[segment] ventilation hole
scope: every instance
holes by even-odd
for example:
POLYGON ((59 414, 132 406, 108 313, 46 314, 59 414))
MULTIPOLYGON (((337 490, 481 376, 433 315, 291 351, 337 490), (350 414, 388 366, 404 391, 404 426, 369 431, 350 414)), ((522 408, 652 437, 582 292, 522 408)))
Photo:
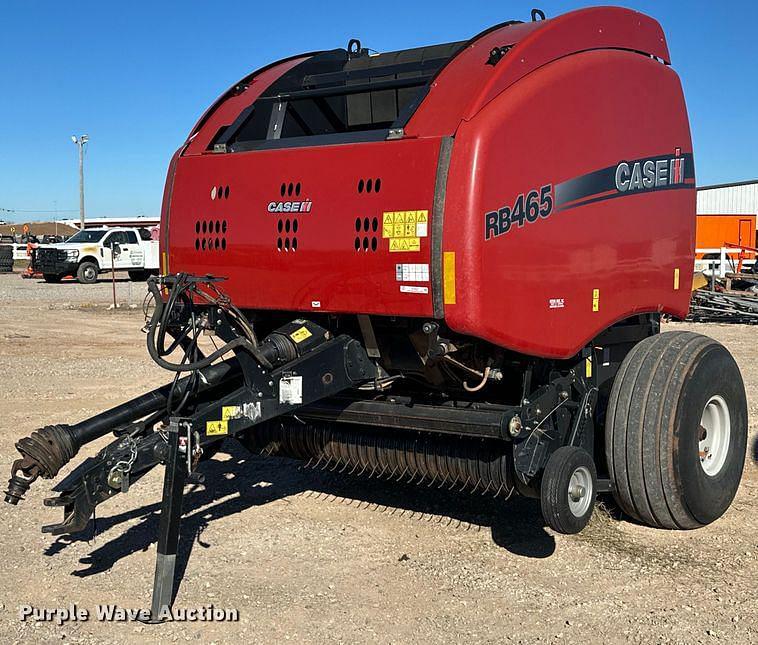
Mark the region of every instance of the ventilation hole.
POLYGON ((200 243, 199 239, 196 239, 195 242, 195 246, 196 250, 199 250, 200 248, 200 243))
POLYGON ((292 196, 294 188, 293 183, 290 182, 288 186, 287 191, 288 196, 292 196))
POLYGON ((378 228, 378 220, 375 216, 372 220, 372 230, 373 232, 377 232, 378 228))
POLYGON ((364 180, 362 179, 360 179, 358 183, 358 193, 362 193, 364 189, 364 180))
POLYGON ((199 234, 200 230, 200 223, 201 222, 197 221, 195 227, 196 234, 199 234))
POLYGON ((227 199, 228 199, 230 191, 230 190, 229 186, 226 186, 224 190, 224 198, 227 199))
POLYGON ((211 188, 210 196, 212 200, 215 200, 217 193, 217 189, 215 186, 211 188))
POLYGON ((208 240, 207 246, 207 250, 210 251, 213 249, 213 241, 210 237, 208 240))
POLYGON ((364 237, 363 240, 363 250, 366 251, 368 250, 369 246, 369 239, 368 237, 364 237))
POLYGON ((223 186, 219 186, 217 190, 217 195, 218 199, 221 199, 223 196, 223 186))
POLYGON ((202 243, 202 249, 205 250, 206 248, 207 242, 205 238, 203 238, 202 243))
POLYGON ((282 238, 278 238, 277 243, 278 252, 282 250, 283 242, 282 238))
POLYGON ((227 222, 225 219, 222 223, 222 232, 225 233, 227 232, 227 222))
POLYGON ((293 251, 296 251, 298 245, 297 238, 293 238, 291 247, 293 251))
POLYGON ((214 229, 215 227, 215 232, 217 235, 220 231, 220 221, 216 220, 215 222, 214 229))
POLYGON ((361 242, 359 237, 356 237, 355 240, 354 244, 356 252, 357 251, 359 251, 361 247, 361 242))
POLYGON ((214 248, 214 249, 218 250, 220 246, 220 241, 218 237, 216 237, 213 244, 214 248))
POLYGON ((378 242, 376 237, 373 237, 371 240, 371 249, 372 251, 376 251, 378 242))
POLYGON ((301 192, 301 184, 302 183, 298 182, 295 187, 295 192, 296 196, 299 196, 301 192))
POLYGON ((277 229, 279 233, 282 233, 283 229, 283 220, 279 219, 277 225, 277 229))
POLYGON ((294 219, 292 223, 292 231, 295 233, 297 233, 298 229, 298 220, 296 219, 294 219))
POLYGON ((280 193, 283 198, 286 192, 286 184, 284 183, 282 183, 280 189, 280 193))
POLYGON ((221 243, 222 250, 226 251, 226 239, 224 238, 222 238, 221 243))
POLYGON ((368 179, 366 183, 366 192, 368 193, 372 192, 372 187, 373 183, 372 179, 368 179))
POLYGON ((288 218, 285 222, 285 232, 288 233, 290 232, 290 221, 288 218))
POLYGON ((207 223, 208 222, 204 221, 202 223, 202 232, 205 233, 207 232, 207 223))
POLYGON ((379 193, 381 189, 381 178, 377 178, 375 181, 374 186, 374 191, 375 193, 379 193))
POLYGON ((289 251, 290 247, 290 242, 289 238, 285 238, 284 245, 286 253, 287 252, 289 251))
POLYGON ((368 232, 370 224, 370 222, 368 217, 365 217, 363 223, 363 227, 365 232, 368 232))
POLYGON ((361 228, 361 221, 360 217, 357 217, 355 223, 355 228, 356 232, 360 232, 361 228))

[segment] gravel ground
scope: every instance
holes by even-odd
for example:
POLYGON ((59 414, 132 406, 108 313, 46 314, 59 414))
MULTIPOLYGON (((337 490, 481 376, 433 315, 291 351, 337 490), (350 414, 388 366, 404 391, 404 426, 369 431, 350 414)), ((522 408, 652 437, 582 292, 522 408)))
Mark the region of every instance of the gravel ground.
MULTIPOLYGON (((210 488, 191 487, 186 495, 179 567, 183 575, 175 607, 182 609, 206 605, 239 610, 238 622, 145 624, 86 621, 58 624, 18 620, 18 606, 65 607, 71 603, 94 612, 97 603, 114 603, 130 609, 149 606, 162 471, 156 469, 129 492, 98 508, 97 539, 52 538, 39 532, 39 525, 59 520, 57 511, 41 506, 50 482, 38 482, 20 507, 0 506, 4 583, 0 592, 0 639, 4 642, 228 642, 249 641, 427 643, 472 642, 739 643, 758 642, 758 607, 754 597, 758 571, 758 469, 752 457, 747 460, 742 487, 730 511, 713 525, 690 533, 661 531, 614 519, 601 508, 581 536, 557 536, 543 526, 537 503, 523 499, 498 502, 301 470, 294 462, 253 458, 232 444, 205 466, 210 488)), ((141 303, 145 285, 121 282, 116 286, 123 309, 108 311, 111 283, 49 285, 0 274, 0 374, 4 397, 0 401, 0 467, 3 478, 15 456, 14 440, 49 422, 74 422, 165 382, 167 376, 151 363, 144 348, 141 313, 127 306, 141 303)), ((748 390, 753 447, 758 429, 758 329, 740 326, 680 325, 713 336, 728 346, 740 364, 748 390)), ((85 449, 92 455, 103 443, 85 449)))

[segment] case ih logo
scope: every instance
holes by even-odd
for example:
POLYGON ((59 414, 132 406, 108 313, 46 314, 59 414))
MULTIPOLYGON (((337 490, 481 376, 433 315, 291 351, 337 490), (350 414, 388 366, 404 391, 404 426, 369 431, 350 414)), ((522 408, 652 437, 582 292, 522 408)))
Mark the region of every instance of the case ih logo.
POLYGON ((312 201, 309 199, 301 201, 275 201, 269 202, 267 209, 269 213, 279 213, 283 212, 288 213, 306 213, 311 211, 312 205, 312 201))
POLYGON ((617 165, 615 173, 615 187, 620 192, 647 190, 684 183, 685 173, 685 160, 682 156, 680 148, 676 148, 674 156, 669 158, 657 158, 647 159, 631 162, 622 162, 617 165))

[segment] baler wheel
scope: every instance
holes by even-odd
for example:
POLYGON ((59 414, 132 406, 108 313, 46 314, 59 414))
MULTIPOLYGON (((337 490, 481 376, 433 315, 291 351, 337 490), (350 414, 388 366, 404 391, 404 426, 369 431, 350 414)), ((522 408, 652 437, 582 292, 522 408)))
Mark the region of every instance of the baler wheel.
POLYGON ((729 352, 715 340, 695 333, 676 331, 647 338, 634 347, 623 361, 612 387, 606 416, 605 449, 610 478, 614 484, 614 495, 622 510, 637 520, 655 527, 674 529, 692 529, 711 523, 724 513, 735 496, 742 475, 747 443, 747 405, 743 381, 738 367, 729 352))
POLYGON ((564 446, 557 449, 549 458, 542 478, 540 496, 543 517, 548 526, 559 533, 568 534, 578 534, 588 523, 593 512, 597 487, 596 483, 597 479, 595 466, 591 455, 580 447, 564 446))

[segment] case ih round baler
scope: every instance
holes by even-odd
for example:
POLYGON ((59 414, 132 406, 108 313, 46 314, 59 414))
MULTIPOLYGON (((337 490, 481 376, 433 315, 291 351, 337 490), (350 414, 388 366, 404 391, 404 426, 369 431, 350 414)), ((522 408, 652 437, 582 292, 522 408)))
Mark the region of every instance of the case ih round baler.
POLYGON ((355 40, 347 48, 299 55, 258 70, 227 91, 204 115, 170 162, 161 223, 163 275, 148 284, 157 305, 147 326, 148 350, 157 363, 176 374, 172 383, 77 425, 49 425, 20 440, 6 501, 17 504, 35 477, 53 478, 84 444, 115 431, 116 440, 63 478, 47 505, 64 507, 64 521, 42 529, 57 534, 84 530, 97 504, 128 488, 157 463, 166 463, 153 611, 170 604, 183 486, 227 437, 235 437, 255 453, 294 457, 313 467, 506 497, 514 492, 540 499, 545 522, 556 531, 574 534, 588 523, 597 493, 612 493, 625 514, 652 526, 687 529, 711 523, 727 509, 739 485, 746 446, 747 402, 740 373, 729 352, 710 338, 687 332, 658 333, 662 314, 683 318, 688 310, 694 253, 695 185, 691 138, 683 95, 659 23, 641 14, 620 8, 583 9, 556 18, 499 24, 468 41, 372 55, 355 40), (197 342, 204 334, 214 336, 217 348, 203 354, 197 342))

